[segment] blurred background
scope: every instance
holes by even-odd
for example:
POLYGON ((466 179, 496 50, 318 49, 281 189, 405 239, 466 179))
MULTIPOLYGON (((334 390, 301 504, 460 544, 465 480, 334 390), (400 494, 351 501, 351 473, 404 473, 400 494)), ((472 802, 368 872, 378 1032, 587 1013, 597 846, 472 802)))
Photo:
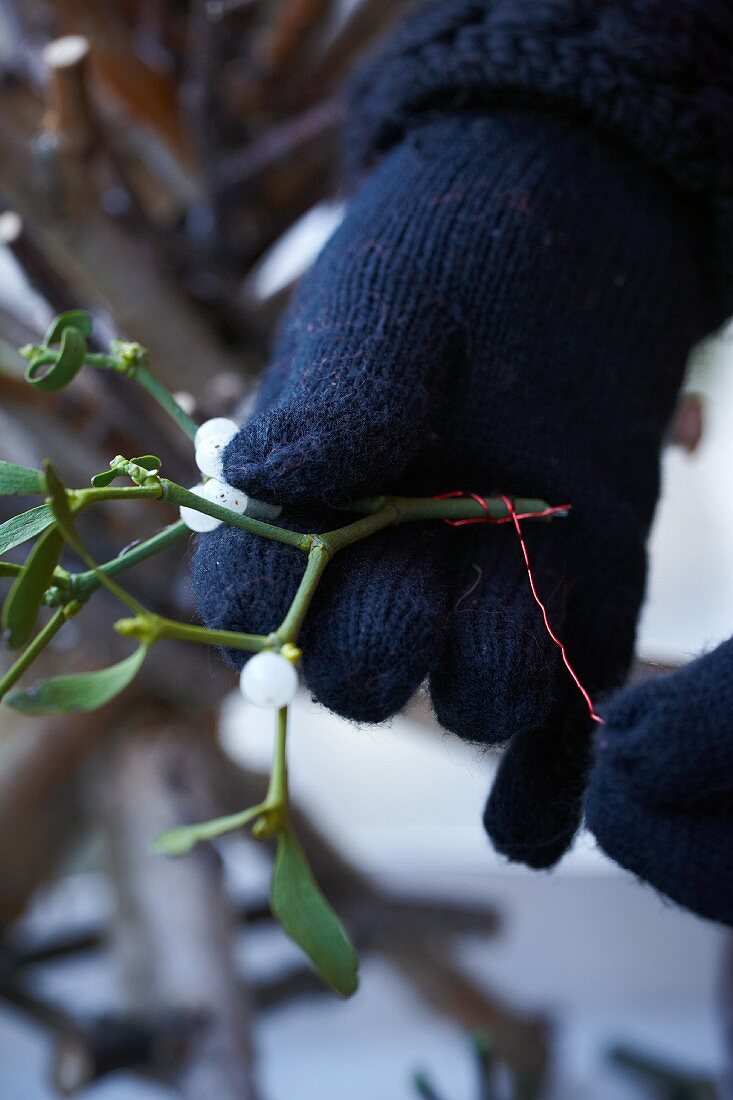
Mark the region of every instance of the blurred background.
MULTIPOLYGON (((676 909, 607 861, 586 836, 551 875, 511 867, 491 853, 479 822, 495 759, 440 733, 423 699, 388 727, 355 729, 300 697, 292 710, 291 771, 301 833, 320 882, 349 927, 362 955, 362 988, 348 1004, 323 993, 268 914, 266 852, 238 838, 172 863, 149 856, 148 843, 164 827, 249 806, 262 789, 273 743, 269 716, 244 703, 214 654, 166 645, 122 699, 87 717, 32 719, 0 711, 0 1100, 40 1100, 82 1094, 110 1100, 286 1100, 532 1100, 625 1100, 644 1096, 686 1100, 726 1096, 725 1007, 733 998, 733 951, 721 929, 676 909), (481 1074, 493 1050, 499 1069, 481 1074)), ((340 86, 359 59, 386 33, 403 5, 396 0, 0 0, 0 458, 35 466, 50 455, 70 484, 83 485, 116 454, 160 453, 170 476, 189 485, 196 480, 192 456, 155 408, 122 380, 88 372, 58 396, 25 387, 17 346, 40 338, 53 313, 78 306, 91 310, 100 344, 118 335, 149 347, 153 366, 196 419, 243 413, 292 285, 337 224, 341 210, 335 187, 340 86)), ((733 417, 733 337, 725 333, 697 354, 664 460, 664 495, 652 539, 650 587, 641 629, 638 676, 676 666, 728 636, 733 628, 733 514, 728 506, 729 435, 733 417)), ((68 625, 41 663, 43 672, 98 667, 124 654, 110 628, 116 612, 99 594, 83 617, 68 625)), ((183 619, 193 614, 181 547, 130 575, 131 587, 148 606, 183 619)), ((162 523, 163 512, 125 504, 84 531, 95 556, 106 559, 162 523)))

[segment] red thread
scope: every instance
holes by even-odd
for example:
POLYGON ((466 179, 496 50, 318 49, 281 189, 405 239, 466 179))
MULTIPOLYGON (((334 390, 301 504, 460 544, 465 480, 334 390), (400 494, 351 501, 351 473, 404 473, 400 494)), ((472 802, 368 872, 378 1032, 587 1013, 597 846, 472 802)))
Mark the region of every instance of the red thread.
POLYGON ((487 501, 477 494, 456 491, 433 498, 437 500, 461 497, 469 497, 479 503, 486 513, 483 517, 456 521, 447 519, 443 521, 452 526, 460 526, 477 523, 489 523, 496 524, 513 523, 520 545, 533 598, 541 611, 545 628, 553 643, 559 648, 566 668, 585 701, 591 718, 596 723, 603 724, 603 720, 597 713, 591 697, 571 664, 564 644, 554 632, 549 621, 548 613, 545 605, 538 594, 520 521, 526 518, 539 518, 567 512, 572 505, 566 505, 551 507, 539 512, 518 514, 511 499, 502 494, 501 498, 505 505, 508 513, 507 517, 495 518, 490 516, 487 501))

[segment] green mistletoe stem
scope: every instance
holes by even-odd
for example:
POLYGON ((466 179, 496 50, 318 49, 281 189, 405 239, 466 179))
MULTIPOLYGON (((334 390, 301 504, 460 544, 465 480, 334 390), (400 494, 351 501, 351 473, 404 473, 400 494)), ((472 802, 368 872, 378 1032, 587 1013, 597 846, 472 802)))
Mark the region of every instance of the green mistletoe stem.
POLYGON ((287 825, 289 811, 289 795, 286 746, 287 748, 287 733, 288 707, 278 709, 273 759, 268 789, 262 808, 262 817, 257 821, 252 830, 252 835, 259 840, 267 839, 287 825))
MULTIPOLYGON (((254 635, 236 631, 216 630, 168 619, 151 613, 114 585, 113 593, 134 612, 134 617, 120 620, 115 626, 120 634, 136 638, 148 645, 161 638, 254 652, 294 645, 325 569, 335 553, 393 524, 432 519, 507 518, 508 510, 504 501, 493 497, 480 502, 467 497, 448 499, 386 497, 365 498, 352 507, 366 513, 362 518, 324 534, 299 533, 244 516, 207 501, 171 481, 154 476, 150 484, 121 487, 92 488, 68 491, 69 506, 74 514, 94 504, 112 500, 155 499, 186 506, 211 515, 255 535, 292 546, 308 554, 307 566, 293 601, 281 625, 269 635, 254 635)), ((84 572, 71 575, 59 570, 47 595, 47 603, 61 605, 58 612, 35 637, 0 683, 0 698, 12 686, 56 634, 68 617, 75 613, 103 583, 160 552, 185 535, 189 529, 179 520, 120 556, 84 572)), ((543 500, 517 499, 514 507, 521 514, 543 513, 547 506, 543 500)))
MULTIPOLYGON (((374 520, 385 509, 391 507, 397 510, 396 523, 424 520, 460 520, 488 517, 494 519, 506 519, 510 514, 502 498, 489 496, 478 501, 467 495, 446 499, 391 496, 377 496, 358 500, 350 506, 353 511, 366 513, 374 520)), ((548 504, 543 500, 531 498, 514 498, 513 503, 517 514, 538 514, 548 510, 548 504)), ((380 529, 385 524, 381 523, 374 530, 380 529)))
POLYGON ((133 617, 119 620, 114 624, 116 632, 127 637, 133 637, 146 644, 164 639, 218 646, 256 652, 275 647, 276 641, 272 636, 254 635, 234 631, 216 630, 176 621, 148 612, 133 617))
POLYGON ((315 536, 300 533, 266 523, 240 514, 202 498, 179 485, 162 477, 160 481, 163 491, 161 499, 179 506, 184 506, 211 516, 237 527, 251 534, 295 547, 305 552, 309 552, 315 536))
MULTIPOLYGON (((359 520, 324 534, 301 534, 245 517, 202 499, 172 482, 160 479, 165 500, 185 505, 235 524, 253 534, 290 545, 308 553, 307 565, 294 599, 281 625, 271 635, 254 635, 236 631, 216 630, 181 622, 144 612, 118 622, 115 627, 119 633, 147 643, 163 639, 210 645, 253 652, 295 644, 321 578, 333 554, 393 524, 428 519, 461 519, 480 518, 487 515, 500 520, 508 516, 507 506, 501 499, 489 498, 482 504, 470 498, 442 500, 419 498, 382 497, 361 501, 357 507, 372 513, 359 520)), ((68 587, 78 600, 86 600, 102 583, 99 574, 114 576, 162 550, 186 532, 185 524, 181 522, 170 526, 121 557, 103 564, 96 570, 70 577, 68 587)), ((543 500, 517 499, 514 506, 519 513, 542 513, 548 507, 543 500)), ((93 500, 109 499, 110 489, 80 491, 94 494, 93 500)), ((116 496, 140 496, 141 488, 117 489, 116 496)), ((161 491, 154 486, 142 490, 145 496, 161 500, 161 491)))
MULTIPOLYGON (((166 549, 176 541, 189 534, 189 530, 183 522, 179 520, 111 560, 98 566, 98 572, 108 576, 116 576, 166 549)), ((90 570, 69 576, 67 588, 79 602, 86 602, 93 593, 100 587, 101 583, 97 572, 90 570)))
POLYGON ((156 481, 156 483, 142 486, 115 486, 104 488, 87 488, 69 491, 70 502, 77 512, 94 504, 117 500, 162 499, 163 491, 160 483, 156 481))
POLYGON ((149 370, 146 360, 147 353, 137 344, 119 343, 117 354, 108 355, 93 353, 87 353, 84 360, 86 365, 99 369, 113 370, 130 378, 143 388, 174 421, 189 439, 193 440, 198 427, 195 421, 184 411, 164 385, 149 370))
MULTIPOLYGON (((147 352, 139 344, 115 341, 112 344, 113 354, 86 352, 83 361, 85 365, 97 369, 114 371, 132 379, 146 391, 175 422, 188 438, 193 439, 199 425, 184 411, 164 385, 152 374, 147 365, 147 352)), ((26 359, 31 357, 36 367, 56 364, 59 358, 59 349, 55 347, 29 346, 20 350, 26 359)))
POLYGON ((309 553, 306 569, 295 596, 284 620, 275 633, 280 644, 295 643, 301 627, 311 603, 318 585, 331 556, 328 549, 321 540, 317 540, 313 545, 309 553))
POLYGON ((16 661, 0 680, 0 700, 4 697, 57 634, 67 620, 81 608, 80 604, 72 603, 59 608, 35 636, 16 661))
POLYGON ((144 364, 140 364, 130 369, 128 373, 158 404, 173 420, 189 439, 193 440, 198 427, 196 423, 181 407, 175 400, 164 385, 160 382, 144 364))

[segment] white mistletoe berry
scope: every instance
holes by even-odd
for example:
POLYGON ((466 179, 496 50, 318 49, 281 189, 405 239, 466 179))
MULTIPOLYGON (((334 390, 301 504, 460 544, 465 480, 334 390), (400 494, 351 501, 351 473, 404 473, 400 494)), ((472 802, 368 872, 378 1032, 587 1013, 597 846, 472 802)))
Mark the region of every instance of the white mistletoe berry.
POLYGON ((227 443, 238 431, 238 426, 233 420, 222 417, 217 417, 208 420, 201 424, 197 430, 194 439, 194 446, 196 449, 206 440, 210 438, 215 438, 226 439, 227 443))
MULTIPOLYGON (((181 519, 189 529, 197 533, 206 533, 214 530, 221 524, 220 520, 191 508, 183 506, 180 509, 180 515, 181 519)), ((208 498, 207 489, 207 485, 199 484, 191 488, 189 492, 206 499, 208 498)))
POLYGON ((240 514, 244 514, 248 504, 248 498, 246 494, 222 481, 212 478, 205 483, 203 495, 211 502, 227 508, 240 514))
POLYGON ((215 436, 204 440, 195 450, 195 461, 198 468, 204 475, 219 480, 223 480, 222 465, 223 452, 229 440, 225 437, 215 436))
POLYGON ((256 706, 265 708, 278 709, 289 704, 295 696, 298 686, 298 674, 293 664, 278 653, 270 652, 263 652, 253 656, 243 668, 240 679, 240 688, 244 697, 256 706))

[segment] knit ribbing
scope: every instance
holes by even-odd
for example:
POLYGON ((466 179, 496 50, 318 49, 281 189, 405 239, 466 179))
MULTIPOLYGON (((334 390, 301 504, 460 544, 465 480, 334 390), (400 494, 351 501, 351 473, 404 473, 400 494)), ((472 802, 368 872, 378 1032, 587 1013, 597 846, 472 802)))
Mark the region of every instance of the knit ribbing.
POLYGON ((696 193, 704 203, 706 272, 714 304, 708 322, 714 328, 733 313, 733 9, 723 0, 475 0, 430 0, 418 7, 382 53, 357 79, 351 92, 351 120, 344 145, 347 168, 355 176, 419 122, 437 112, 512 104, 565 110, 592 123, 627 143, 651 164, 667 172, 677 185, 696 193))

